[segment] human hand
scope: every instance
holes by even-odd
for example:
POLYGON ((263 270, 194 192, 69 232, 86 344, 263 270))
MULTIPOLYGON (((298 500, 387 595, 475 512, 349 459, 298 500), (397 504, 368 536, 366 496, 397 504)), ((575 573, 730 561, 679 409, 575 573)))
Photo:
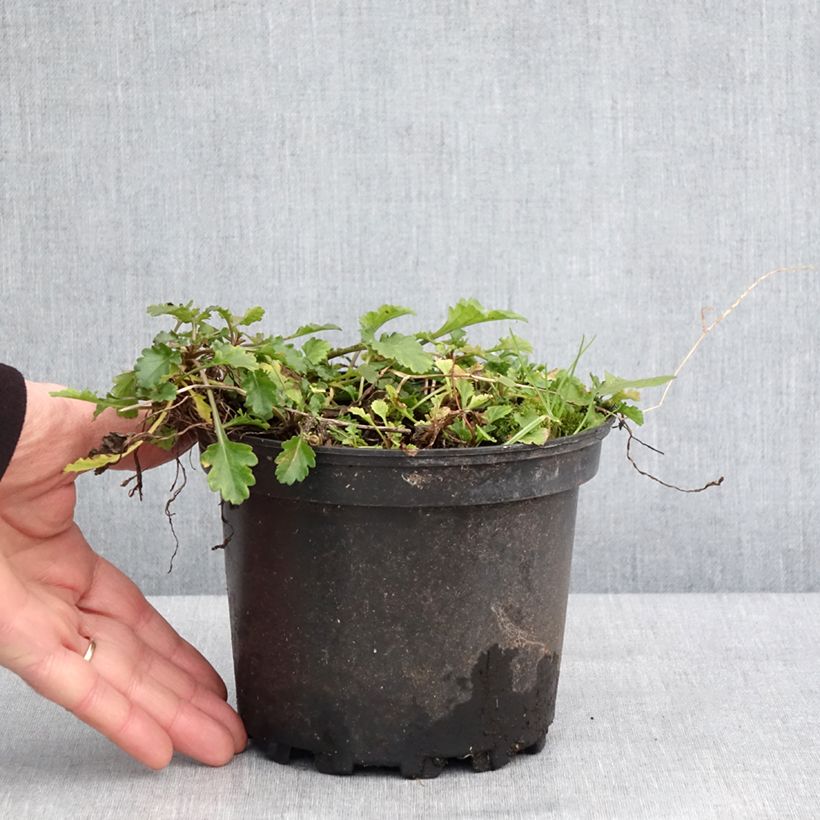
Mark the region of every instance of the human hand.
MULTIPOLYGON (((122 572, 92 550, 74 520, 76 474, 63 472, 64 466, 98 445, 105 433, 133 431, 139 422, 122 419, 109 410, 92 422, 92 408, 81 402, 49 396, 60 386, 29 382, 26 417, 17 448, 0 485, 0 663, 16 673, 41 694, 70 711, 144 764, 155 769, 167 766, 175 750, 211 765, 224 765, 246 746, 247 736, 239 717, 226 702, 225 683, 200 653, 180 637, 122 572), (90 663, 82 659, 92 637, 97 645, 90 663)), ((174 456, 147 445, 140 450, 140 466, 146 469, 174 456)))

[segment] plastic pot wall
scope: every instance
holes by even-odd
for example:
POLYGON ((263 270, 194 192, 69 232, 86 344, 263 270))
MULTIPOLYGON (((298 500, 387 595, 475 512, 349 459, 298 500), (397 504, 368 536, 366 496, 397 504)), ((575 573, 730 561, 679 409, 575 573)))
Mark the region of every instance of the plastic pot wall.
POLYGON ((399 767, 406 777, 434 777, 450 758, 469 758, 476 770, 502 767, 518 750, 539 751, 553 719, 564 629, 578 490, 597 471, 601 442, 609 428, 600 428, 543 445, 422 451, 412 457, 400 451, 319 448, 316 467, 303 483, 288 487, 276 483, 273 464, 280 444, 254 435, 245 438, 258 454, 257 483, 243 506, 223 505, 225 534, 231 538, 225 552, 238 705, 251 737, 271 758, 286 763, 295 750, 312 752, 320 771, 349 774, 357 765, 399 767))

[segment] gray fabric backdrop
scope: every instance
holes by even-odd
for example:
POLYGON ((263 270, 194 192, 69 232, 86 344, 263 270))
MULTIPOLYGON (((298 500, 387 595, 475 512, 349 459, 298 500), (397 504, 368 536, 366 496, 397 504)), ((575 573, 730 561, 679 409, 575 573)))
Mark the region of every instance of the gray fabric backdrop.
MULTIPOLYGON (((289 328, 308 319, 352 324, 359 312, 388 300, 417 306, 423 324, 432 324, 446 303, 466 294, 531 316, 527 333, 550 364, 566 363, 582 334, 598 335, 586 366, 634 376, 670 371, 698 335, 701 306, 725 307, 755 276, 773 267, 818 261, 820 21, 817 2, 596 3, 358 0, 351 2, 0 0, 0 357, 38 378, 103 389, 160 326, 142 312, 151 301, 193 299, 242 307, 260 302, 270 310, 269 329, 289 328)), ((795 272, 769 280, 710 338, 644 433, 668 454, 643 461, 671 480, 693 484, 725 472, 725 487, 702 495, 681 496, 641 478, 626 464, 622 436, 607 441, 599 477, 582 492, 573 583, 576 591, 818 590, 818 278, 795 272)), ((177 507, 182 546, 174 574, 164 574, 173 544, 162 517, 168 471, 150 477, 141 510, 110 477, 82 479, 80 517, 90 540, 152 592, 204 592, 222 589, 217 510, 200 477, 177 507)))

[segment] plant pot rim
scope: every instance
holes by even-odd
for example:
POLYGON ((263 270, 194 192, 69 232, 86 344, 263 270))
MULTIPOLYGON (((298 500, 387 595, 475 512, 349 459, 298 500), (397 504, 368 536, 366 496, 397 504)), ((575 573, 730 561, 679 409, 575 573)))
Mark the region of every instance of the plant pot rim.
MULTIPOLYGON (((574 435, 555 438, 542 445, 522 444, 508 444, 455 448, 430 448, 409 452, 399 449, 359 448, 343 445, 314 447, 318 460, 325 464, 348 465, 366 464, 371 467, 409 467, 415 463, 425 466, 492 463, 546 458, 592 446, 603 440, 609 432, 613 424, 605 423, 596 427, 574 435)), ((259 449, 279 453, 283 442, 255 433, 244 433, 240 439, 259 449)))

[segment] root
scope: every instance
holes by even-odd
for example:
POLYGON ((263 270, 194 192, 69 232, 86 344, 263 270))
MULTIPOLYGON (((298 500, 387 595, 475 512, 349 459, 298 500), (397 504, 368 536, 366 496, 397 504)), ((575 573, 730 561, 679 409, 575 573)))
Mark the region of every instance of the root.
POLYGON ((169 490, 170 496, 166 503, 164 511, 169 523, 170 529, 175 542, 175 546, 169 563, 168 574, 172 573, 174 561, 178 552, 180 544, 179 539, 174 527, 173 518, 175 513, 171 511, 171 507, 187 484, 187 473, 179 457, 176 458, 176 473, 172 484, 169 490), (177 487, 181 471, 182 475, 182 482, 177 487))
POLYGON ((710 481, 701 487, 697 488, 683 488, 666 482, 639 467, 632 456, 631 447, 633 440, 650 450, 663 455, 663 452, 647 444, 636 437, 627 423, 622 418, 619 423, 619 429, 626 429, 628 436, 626 455, 628 460, 634 469, 640 474, 667 488, 671 489, 684 493, 699 493, 704 491, 711 487, 716 487, 721 486, 724 480, 724 476, 720 476, 718 479, 710 481))
POLYGON ((220 501, 220 517, 224 527, 225 524, 230 528, 230 532, 220 544, 215 545, 210 549, 213 551, 221 549, 225 549, 232 539, 234 537, 235 531, 233 527, 230 523, 224 516, 224 506, 220 501))
POLYGON ((135 470, 136 472, 121 482, 121 486, 125 487, 132 482, 134 482, 134 486, 130 488, 128 494, 129 498, 137 494, 141 502, 143 499, 143 481, 142 477, 143 473, 140 463, 138 449, 133 454, 135 470))

